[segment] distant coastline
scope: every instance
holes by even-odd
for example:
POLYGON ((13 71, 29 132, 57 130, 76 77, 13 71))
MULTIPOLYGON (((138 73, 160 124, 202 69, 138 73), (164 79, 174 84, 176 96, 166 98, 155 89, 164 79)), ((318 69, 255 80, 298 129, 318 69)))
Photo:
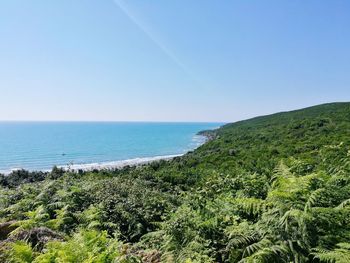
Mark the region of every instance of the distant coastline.
MULTIPOLYGON (((181 153, 183 154, 178 154, 159 156, 147 157, 143 157, 121 160, 101 162, 89 163, 74 164, 60 165, 56 165, 56 167, 62 169, 66 171, 75 172, 83 171, 106 170, 110 170, 121 169, 128 166, 132 167, 149 164, 150 163, 163 160, 166 161, 173 159, 173 158, 182 156, 187 153, 181 153)), ((15 171, 22 170, 27 170, 23 168, 14 168, 10 170, 4 170, 0 171, 0 174, 8 175, 15 171)), ((50 172, 52 169, 37 169, 35 170, 29 170, 31 172, 50 172)))
MULTIPOLYGON (((149 164, 153 162, 164 160, 162 161, 168 161, 178 157, 184 156, 186 154, 191 150, 188 151, 180 154, 166 155, 161 156, 145 157, 134 158, 130 159, 113 161, 96 163, 78 164, 66 165, 62 166, 58 166, 58 168, 61 168, 67 171, 75 172, 82 171, 105 170, 121 169, 128 166, 132 167, 149 164)), ((198 144, 196 148, 192 150, 194 150, 199 147, 203 145, 214 138, 210 134, 207 129, 206 131, 202 131, 198 132, 195 136, 199 136, 203 138, 200 144, 198 144)))
POLYGON ((155 161, 166 160, 170 160, 176 157, 179 157, 185 155, 183 154, 177 154, 175 155, 169 155, 161 156, 147 157, 137 158, 122 160, 106 162, 97 163, 81 164, 75 164, 62 166, 58 166, 58 168, 61 168, 67 171, 75 172, 82 171, 104 170, 108 170, 121 169, 125 167, 130 166, 132 167, 151 163, 155 161))
MULTIPOLYGON (((173 158, 182 156, 187 153, 181 153, 183 154, 178 154, 159 156, 147 157, 143 157, 121 160, 101 162, 89 163, 74 164, 60 165, 56 165, 56 167, 64 170, 72 172, 101 170, 110 170, 121 169, 128 166, 132 167, 149 164, 150 163, 163 160, 166 161, 173 159, 173 158)), ((14 169, 0 171, 0 174, 8 175, 15 171, 22 170, 27 170, 23 168, 12 168, 14 169)), ((50 172, 52 169, 38 169, 36 170, 29 170, 31 172, 50 172)))
MULTIPOLYGON (((191 150, 181 154, 165 155, 161 156, 145 157, 134 158, 130 159, 113 161, 96 163, 78 164, 66 165, 62 166, 58 166, 58 168, 61 168, 67 171, 75 172, 82 171, 105 170, 121 169, 128 166, 133 167, 152 163, 153 162, 162 160, 167 161, 174 159, 174 158, 183 156, 191 150)), ((198 132, 195 136, 199 136, 203 138, 200 144, 198 144, 196 148, 192 150, 194 150, 199 147, 203 145, 207 142, 214 139, 213 134, 214 133, 210 133, 210 130, 207 130, 198 132)))
MULTIPOLYGON (((212 130, 204 130, 206 131, 201 131, 197 133, 194 137, 195 138, 201 137, 202 139, 194 149, 188 149, 186 152, 179 154, 164 155, 147 157, 141 157, 133 158, 122 160, 88 163, 83 163, 73 164, 75 163, 64 165, 56 165, 57 167, 66 171, 75 172, 83 171, 85 172, 97 170, 110 170, 121 169, 129 166, 134 167, 149 164, 153 162, 164 160, 164 161, 168 161, 174 159, 174 158, 183 156, 189 152, 194 150, 203 145, 207 142, 213 139, 212 133, 209 132, 212 130)), ((1 174, 7 175, 14 171, 19 170, 25 169, 20 167, 9 170, 0 171, 0 175, 1 174)), ((52 169, 39 169, 32 171, 50 172, 52 169)))
POLYGON ((201 131, 215 129, 222 124, 216 123, 82 123, 78 122, 70 123, 43 123, 22 122, 18 123, 0 123, 0 147, 2 151, 0 158, 0 173, 8 174, 15 170, 40 171, 51 171, 53 166, 62 167, 66 169, 108 169, 121 168, 125 166, 133 166, 163 159, 168 159, 185 154, 195 149, 207 141, 208 137, 197 132, 201 131))

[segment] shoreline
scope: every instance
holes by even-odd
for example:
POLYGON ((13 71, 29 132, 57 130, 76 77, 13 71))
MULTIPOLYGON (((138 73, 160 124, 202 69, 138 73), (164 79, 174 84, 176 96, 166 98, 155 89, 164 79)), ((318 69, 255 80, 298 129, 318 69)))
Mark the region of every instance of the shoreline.
POLYGON ((160 161, 162 160, 167 161, 172 159, 178 157, 185 155, 187 153, 182 153, 184 154, 165 155, 161 156, 147 157, 143 157, 121 160, 95 163, 79 164, 66 165, 62 166, 56 166, 66 171, 73 172, 83 171, 86 172, 96 170, 110 170, 121 169, 128 166, 133 167, 141 166, 142 165, 149 164, 155 161, 160 161))
MULTIPOLYGON (((188 151, 181 154, 165 155, 149 157, 140 157, 128 159, 112 161, 101 162, 89 163, 85 163, 66 165, 53 165, 53 166, 68 172, 78 172, 80 171, 87 172, 95 170, 110 170, 121 169, 128 166, 133 167, 149 164, 156 161, 162 161, 160 160, 168 161, 177 157, 180 157, 188 153, 188 151)), ((30 172, 42 172, 47 173, 52 171, 52 169, 36 169, 32 170, 23 168, 14 168, 10 170, 4 170, 0 171, 0 174, 7 176, 16 171, 24 170, 30 172)))
POLYGON ((122 160, 102 162, 95 163, 79 164, 66 165, 62 166, 56 166, 65 170, 65 171, 76 172, 82 171, 85 172, 96 170, 110 170, 121 169, 128 166, 133 167, 149 164, 156 161, 168 161, 173 159, 177 157, 185 156, 188 152, 195 150, 203 145, 212 139, 211 137, 204 133, 199 132, 192 138, 201 137, 203 140, 192 149, 188 149, 183 153, 180 154, 164 155, 149 157, 140 157, 122 160))
MULTIPOLYGON (((202 137, 203 139, 196 147, 192 149, 188 149, 183 153, 179 154, 163 155, 148 157, 139 157, 121 160, 90 163, 83 163, 67 165, 52 165, 55 166, 64 170, 64 171, 75 172, 84 171, 82 172, 87 172, 95 170, 110 170, 121 169, 128 166, 133 167, 149 164, 156 161, 162 161, 160 160, 168 161, 177 157, 185 156, 189 152, 195 150, 203 145, 212 139, 208 134, 199 132, 193 137, 202 137)), ((15 168, 13 169, 0 171, 0 173, 6 176, 17 170, 25 170, 31 172, 51 172, 52 169, 44 169, 32 170, 21 168, 15 168)))

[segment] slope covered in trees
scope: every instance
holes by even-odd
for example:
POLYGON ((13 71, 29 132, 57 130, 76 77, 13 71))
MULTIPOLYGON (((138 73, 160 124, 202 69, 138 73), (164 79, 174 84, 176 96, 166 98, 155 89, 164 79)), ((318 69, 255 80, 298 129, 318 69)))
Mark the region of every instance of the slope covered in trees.
POLYGON ((170 161, 161 161, 139 167, 127 167, 121 170, 77 173, 65 172, 55 168, 51 173, 29 173, 23 170, 0 178, 0 262, 350 262, 350 103, 331 103, 290 112, 269 115, 226 125, 217 130, 204 132, 212 138, 209 142, 194 151, 170 161))

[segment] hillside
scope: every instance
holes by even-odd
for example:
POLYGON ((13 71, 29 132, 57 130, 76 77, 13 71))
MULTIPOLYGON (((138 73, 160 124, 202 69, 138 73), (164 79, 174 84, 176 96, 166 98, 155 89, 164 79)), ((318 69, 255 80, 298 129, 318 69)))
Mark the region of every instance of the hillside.
POLYGON ((17 171, 8 176, 0 176, 0 262, 350 262, 350 103, 330 103, 294 111, 259 117, 226 125, 214 131, 205 132, 212 139, 194 151, 170 161, 161 161, 138 167, 127 167, 121 170, 72 173, 55 168, 49 173, 17 171))

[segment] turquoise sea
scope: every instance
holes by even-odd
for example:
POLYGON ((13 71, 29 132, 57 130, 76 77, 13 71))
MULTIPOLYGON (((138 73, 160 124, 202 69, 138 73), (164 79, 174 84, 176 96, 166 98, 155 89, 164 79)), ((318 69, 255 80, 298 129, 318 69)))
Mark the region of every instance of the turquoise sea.
POLYGON ((204 137, 196 135, 200 130, 213 129, 223 125, 219 123, 152 123, 130 122, 0 122, 0 173, 7 173, 12 170, 21 168, 29 170, 49 170, 55 165, 61 166, 111 162, 139 158, 151 159, 155 157, 177 155, 182 154, 199 146, 205 141, 204 137))

